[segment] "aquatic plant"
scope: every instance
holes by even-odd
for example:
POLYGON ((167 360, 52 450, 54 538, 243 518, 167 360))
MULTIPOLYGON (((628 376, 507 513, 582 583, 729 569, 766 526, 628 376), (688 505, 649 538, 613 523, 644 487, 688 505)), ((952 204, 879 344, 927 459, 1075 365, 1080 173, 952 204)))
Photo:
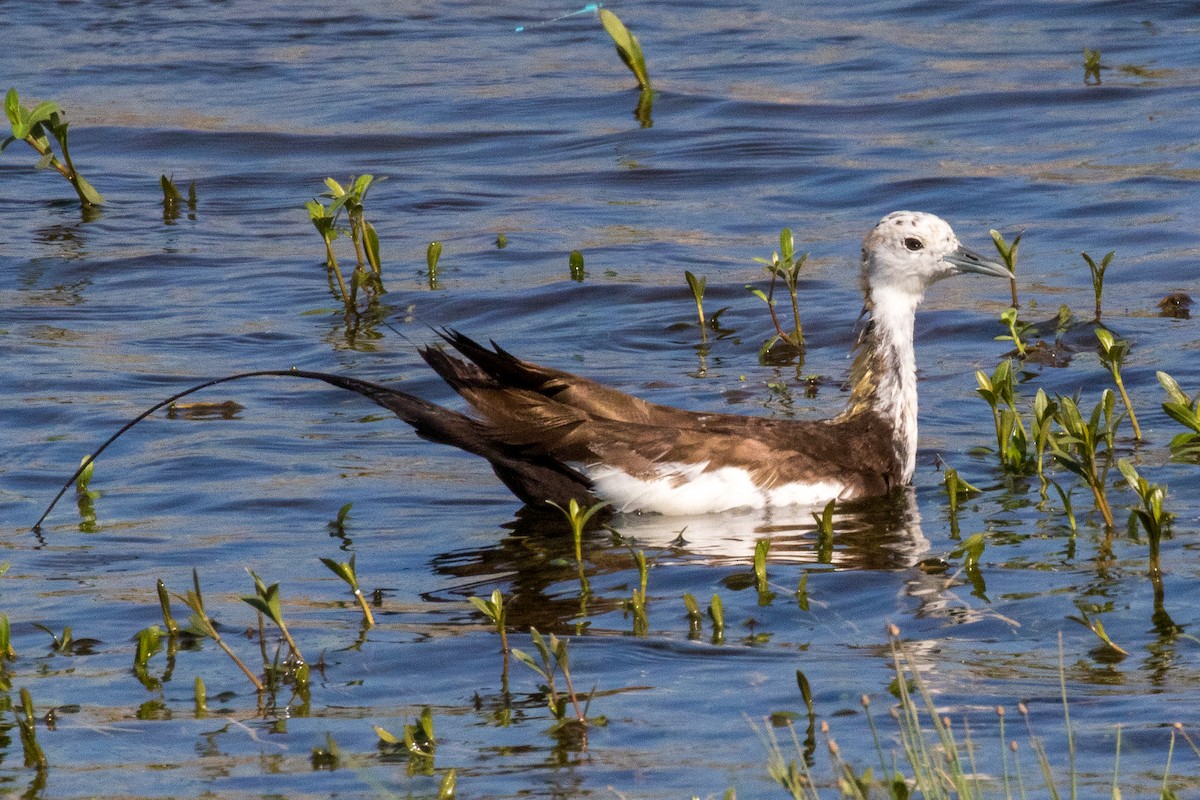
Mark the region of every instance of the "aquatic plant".
POLYGON ((1011 360, 1007 359, 998 364, 990 377, 980 370, 975 373, 978 386, 977 392, 987 402, 993 414, 998 454, 1003 470, 1016 474, 1027 474, 1031 466, 1028 444, 1029 438, 1016 403, 1015 380, 1011 360))
POLYGON ((431 241, 428 246, 426 252, 426 256, 428 287, 433 290, 438 288, 438 266, 443 249, 443 244, 439 241, 431 241))
POLYGON ((943 471, 943 485, 947 495, 949 508, 950 532, 952 538, 959 538, 958 512, 960 495, 964 496, 981 492, 978 488, 972 485, 960 476, 956 469, 946 466, 943 471))
POLYGON ((998 230, 991 229, 989 233, 999 254, 1005 265, 1014 276, 1010 279, 1010 284, 1013 308, 1019 308, 1016 279, 1016 268, 1019 244, 1023 235, 1023 231, 1017 233, 1010 244, 1006 241, 998 230))
POLYGON ((1053 456, 1058 463, 1081 478, 1093 493, 1096 507, 1104 517, 1106 527, 1112 529, 1114 522, 1105 491, 1105 478, 1108 466, 1100 463, 1097 453, 1101 444, 1106 444, 1110 452, 1113 432, 1116 420, 1114 416, 1115 395, 1106 388, 1089 418, 1085 419, 1074 398, 1059 397, 1057 402, 1058 408, 1054 417, 1061 429, 1061 434, 1050 439, 1053 456))
POLYGON ((688 639, 699 639, 703 617, 698 604, 695 598, 692 594, 686 592, 682 595, 689 623, 689 628, 688 639))
POLYGON ((160 178, 160 184, 163 195, 163 214, 164 222, 169 223, 175 220, 180 216, 182 206, 186 204, 193 220, 197 204, 196 183, 194 179, 189 186, 186 199, 173 182, 173 178, 163 174, 160 178))
POLYGON ((1101 78, 1100 73, 1101 65, 1100 61, 1101 55, 1101 50, 1093 50, 1083 47, 1084 69, 1084 84, 1087 85, 1091 79, 1095 85, 1101 85, 1101 78))
POLYGON ((5 97, 5 112, 11 126, 11 135, 0 143, 0 152, 15 141, 24 141, 38 153, 40 157, 36 165, 38 169, 52 167, 69 182, 77 193, 81 207, 85 211, 104 203, 104 197, 75 169, 68 147, 68 124, 59 105, 52 101, 42 101, 31 111, 21 104, 17 90, 11 87, 5 97), (57 142, 61 159, 55 153, 50 144, 50 136, 57 142))
POLYGON ((581 251, 577 250, 573 250, 569 255, 568 260, 568 265, 570 278, 577 282, 582 282, 587 274, 584 267, 584 257, 581 251))
MULTIPOLYGON (((1032 409, 1033 415, 1031 427, 1035 450, 1035 471, 1041 482, 1040 494, 1043 502, 1047 499, 1048 480, 1045 473, 1045 453, 1053 433, 1052 424, 1059 405, 1050 399, 1044 390, 1039 388, 1035 396, 1032 409)), ((1074 523, 1072 517, 1072 528, 1074 531, 1074 523)))
POLYGON ((794 238, 789 228, 783 228, 779 237, 780 249, 772 254, 771 260, 755 257, 754 262, 763 264, 771 279, 767 293, 750 286, 745 287, 766 303, 776 330, 776 336, 763 346, 762 352, 767 351, 777 341, 783 341, 802 354, 805 343, 798 303, 798 283, 800 272, 809 255, 805 253, 796 258, 794 250, 794 238), (792 312, 794 328, 790 333, 785 331, 775 311, 774 288, 777 280, 782 280, 788 289, 792 312))
POLYGON ((19 730, 23 751, 25 767, 35 767, 40 770, 44 770, 48 763, 45 755, 37 739, 36 730, 36 719, 31 695, 27 688, 22 687, 19 692, 20 702, 19 710, 23 713, 15 715, 19 730))
POLYGON ((702 341, 707 341, 707 322, 705 316, 703 305, 704 294, 706 288, 707 278, 702 276, 698 278, 692 272, 685 270, 685 277, 696 305, 700 328, 702 336, 702 341))
POLYGON ((1108 268, 1115 255, 1115 251, 1109 251, 1101 260, 1098 265, 1086 251, 1080 254, 1088 265, 1092 281, 1095 303, 1095 322, 1100 322, 1102 311, 1102 298, 1105 275, 1108 268))
POLYGON ((566 518, 571 531, 574 547, 574 554, 584 595, 589 591, 582 554, 582 542, 584 529, 591 518, 608 505, 608 502, 599 502, 583 509, 573 497, 565 508, 551 501, 548 504, 558 509, 566 518))
POLYGON ((258 692, 262 692, 265 688, 262 682, 233 651, 221 637, 214 623, 205 608, 199 582, 197 570, 193 569, 193 589, 188 591, 185 596, 174 595, 185 603, 193 613, 193 623, 202 635, 211 638, 242 671, 252 683, 258 692))
POLYGON ((1012 341, 1016 349, 1016 356, 1023 361, 1027 356, 1027 348, 1021 337, 1023 332, 1028 330, 1031 326, 1019 322, 1017 315, 1017 309, 1014 305, 1000 314, 1000 319, 1008 328, 1009 334, 994 337, 996 341, 1012 341))
POLYGON ((358 603, 363 615, 363 622, 366 627, 374 627, 373 615, 358 582, 355 563, 356 554, 352 554, 348 562, 340 563, 333 559, 322 557, 319 560, 336 575, 349 585, 353 595, 358 603))
POLYGON ((382 282, 379 240, 376 230, 364 217, 365 197, 376 180, 373 175, 365 174, 351 179, 349 190, 332 178, 326 178, 325 183, 329 191, 320 196, 331 200, 328 206, 316 198, 305 204, 311 221, 324 240, 331 286, 340 296, 349 312, 356 311, 358 291, 362 289, 368 294, 368 303, 373 302, 385 292, 382 282), (346 215, 348 228, 355 254, 356 262, 348 285, 337 262, 332 243, 343 231, 337 227, 343 211, 346 215), (331 285, 335 277, 338 284, 337 290, 331 285))
POLYGON ((1166 487, 1151 483, 1142 477, 1129 459, 1119 459, 1118 468, 1139 499, 1142 506, 1130 510, 1130 529, 1139 524, 1146 531, 1149 542, 1149 574, 1154 595, 1155 621, 1159 627, 1177 628, 1163 609, 1165 593, 1162 578, 1160 555, 1160 546, 1162 538, 1169 533, 1169 525, 1174 515, 1164 510, 1163 504, 1166 493, 1166 487))
POLYGON ((542 678, 548 706, 555 721, 551 732, 568 732, 576 736, 582 750, 587 750, 587 729, 590 724, 604 725, 608 721, 603 717, 587 717, 590 696, 582 706, 574 688, 570 669, 567 642, 550 633, 548 639, 538 632, 536 628, 530 628, 531 641, 538 656, 536 660, 524 651, 514 647, 511 652, 515 658, 525 664, 542 678), (556 674, 561 674, 565 685, 564 690, 560 691, 555 680, 556 674), (573 716, 569 715, 568 703, 574 712, 573 716))
POLYGON ((1163 371, 1158 371, 1155 376, 1169 397, 1161 406, 1168 416, 1191 430, 1174 436, 1169 446, 1173 456, 1182 460, 1193 461, 1200 460, 1200 392, 1194 397, 1188 396, 1173 377, 1163 371))
POLYGON ((638 570, 638 586, 633 589, 630 597, 624 604, 625 609, 633 615, 633 635, 642 636, 648 632, 648 620, 646 612, 648 569, 644 551, 639 549, 631 551, 638 570))
POLYGON ((724 640, 724 634, 725 624, 723 610, 723 604, 718 593, 714 593, 707 610, 709 616, 713 626, 712 641, 713 644, 721 644, 724 640))
POLYGON ((247 569, 255 584, 255 595, 241 597, 242 601, 254 608, 278 628, 288 646, 295 665, 294 674, 296 683, 302 686, 308 683, 309 667, 283 620, 279 583, 268 586, 254 571, 247 569))
POLYGON ((606 9, 599 9, 599 16, 602 23, 615 45, 622 62, 627 66, 634 75, 641 90, 646 93, 652 89, 645 62, 644 54, 636 36, 632 34, 616 14, 606 9))
POLYGON ((755 585, 758 596, 758 605, 763 606, 770 605, 775 596, 770 590, 767 575, 766 564, 772 540, 764 538, 757 541, 752 562, 755 585))
POLYGON ((467 598, 471 603, 492 622, 501 640, 501 648, 507 660, 509 649, 507 638, 507 624, 506 617, 507 611, 503 596, 499 589, 495 589, 487 600, 474 596, 467 598))
POLYGON ((1094 331, 1100 345, 1100 361, 1111 373, 1129 417, 1135 439, 1140 441, 1142 436, 1139 424, 1121 375, 1121 368, 1130 346, 1129 341, 1124 339, 1117 340, 1109 330, 1097 327, 1094 331))

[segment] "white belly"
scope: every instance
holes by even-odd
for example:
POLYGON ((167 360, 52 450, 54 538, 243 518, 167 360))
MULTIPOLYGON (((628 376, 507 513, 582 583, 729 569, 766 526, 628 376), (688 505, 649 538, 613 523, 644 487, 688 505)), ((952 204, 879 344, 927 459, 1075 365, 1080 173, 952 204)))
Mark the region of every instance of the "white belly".
POLYGON ((729 467, 706 470, 707 464, 666 463, 659 466, 652 478, 636 477, 608 465, 593 465, 585 470, 594 483, 596 493, 620 512, 642 511, 673 515, 711 513, 743 508, 760 508, 796 505, 823 505, 831 499, 840 498, 847 487, 836 482, 791 483, 767 489, 756 486, 745 469, 729 467))

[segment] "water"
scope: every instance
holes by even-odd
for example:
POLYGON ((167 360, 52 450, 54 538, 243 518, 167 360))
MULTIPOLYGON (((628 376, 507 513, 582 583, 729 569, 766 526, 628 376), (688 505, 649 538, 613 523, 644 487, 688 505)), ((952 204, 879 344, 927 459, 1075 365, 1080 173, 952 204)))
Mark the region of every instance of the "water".
MULTIPOLYGON (((922 439, 913 505, 892 518, 876 510, 839 516, 833 553, 823 559, 808 516, 622 521, 649 558, 649 634, 636 637, 621 605, 638 581, 628 547, 598 533, 587 542, 592 597, 583 615, 570 542, 516 516, 518 506, 480 461, 424 442, 362 399, 320 386, 279 380, 221 386, 199 399, 244 405, 233 420, 154 417, 119 442, 97 467, 94 527, 82 524, 70 494, 37 537, 27 530, 82 455, 145 406, 206 376, 293 366, 394 383, 437 402, 455 402, 415 353, 443 324, 655 400, 694 408, 813 417, 839 409, 858 307, 857 254, 863 232, 891 209, 923 209, 948 217, 966 244, 988 250, 988 228, 1024 233, 1019 268, 1023 319, 1048 320, 1064 302, 1085 319, 1094 301, 1081 253, 1118 252, 1105 284, 1105 321, 1134 344, 1125 373, 1147 442, 1118 441, 1151 481, 1168 484, 1175 536, 1164 543, 1165 609, 1186 632, 1195 627, 1197 472, 1168 458, 1167 443, 1181 428, 1161 413, 1157 369, 1198 390, 1195 321, 1158 317, 1156 305, 1167 292, 1192 290, 1199 274, 1197 21, 1186 4, 1045 3, 1008 5, 681 3, 612 7, 641 39, 656 89, 650 128, 633 118, 638 93, 592 14, 513 32, 576 9, 560 5, 117 3, 0 6, 9 34, 0 72, 27 100, 53 98, 67 110, 75 163, 110 202, 84 223, 64 181, 32 169, 33 151, 17 143, 0 155, 0 338, 6 446, 0 453, 0 519, 4 520, 3 610, 13 623, 13 686, 29 688, 39 714, 58 706, 56 730, 38 729, 51 765, 44 787, 24 768, 12 715, 0 717, 0 781, 45 797, 431 794, 451 767, 464 796, 608 794, 607 786, 631 796, 783 796, 766 775, 764 750, 746 720, 803 708, 795 672, 811 681, 815 710, 859 769, 875 761, 858 697, 867 692, 889 738, 887 623, 899 626, 942 712, 969 723, 985 773, 1000 774, 994 705, 1004 704, 1022 745, 1027 783, 1038 776, 1013 706, 1023 699, 1061 774, 1066 772, 1058 666, 1059 633, 1082 774, 1094 789, 1110 780, 1117 723, 1126 796, 1153 791, 1165 763, 1170 723, 1195 724, 1199 675, 1195 642, 1155 625, 1144 542, 1123 535, 1129 491, 1113 489, 1119 528, 1110 545, 1082 487, 1072 493, 1081 526, 1073 539, 1057 500, 1038 510, 1037 482, 1011 481, 995 467, 989 409, 974 395, 973 370, 996 365, 1007 286, 967 278, 934 288, 918 321, 922 439), (162 687, 147 690, 131 673, 134 632, 160 621, 154 581, 183 593, 198 567, 208 605, 233 647, 254 664, 247 566, 282 588, 285 617, 309 660, 325 659, 309 701, 258 714, 251 686, 211 642, 149 662, 162 687), (368 195, 367 214, 381 235, 390 324, 349 331, 321 272, 322 246, 301 208, 324 181, 368 172, 389 177, 368 195), (499 641, 465 599, 497 588, 511 598, 512 643, 529 651, 528 627, 569 636, 573 674, 609 725, 591 729, 586 754, 546 733, 551 721, 531 670, 511 666, 511 725, 501 726, 499 641), (825 376, 815 397, 806 397, 793 366, 760 366, 755 354, 771 328, 764 306, 742 287, 766 284, 755 256, 768 256, 785 224, 808 252, 801 304, 810 345, 802 373, 825 376), (938 459, 981 488, 957 520, 962 534, 987 533, 978 588, 959 575, 938 459), (403 758, 380 752, 373 724, 395 732, 431 705, 438 739, 435 776, 407 775, 403 758), (382 590, 377 626, 364 636, 345 587, 316 559, 354 555, 366 591, 382 590), (684 592, 702 603, 720 592, 728 625, 723 645, 688 637, 684 592), (725 332, 701 346, 683 270, 708 277, 707 305, 725 332), (197 185, 198 211, 164 224, 158 175, 197 185), (769 606, 747 584, 754 541, 772 536, 769 606), (38 624, 98 640, 84 655, 55 654, 38 624), (1073 616, 1097 615, 1130 657, 1114 660, 1073 616), (344 754, 341 769, 314 771, 309 755, 331 734, 344 754), (428 289, 423 254, 429 240, 445 242, 438 291, 428 289), (1083 86, 1082 48, 1102 49, 1102 85, 1083 86), (208 684, 209 716, 193 714, 194 677, 208 684), (568 280, 567 254, 585 254, 587 279, 568 280), (331 536, 328 522, 353 502, 344 537, 331 536), (806 572, 809 611, 792 594, 806 572)), ((1023 391, 1082 392, 1088 409, 1110 378, 1092 353, 1080 352, 1066 369, 1032 369, 1023 391)), ((1172 765, 1187 789, 1200 771, 1182 742, 1172 765)), ((820 740, 813 772, 832 775, 820 740)))

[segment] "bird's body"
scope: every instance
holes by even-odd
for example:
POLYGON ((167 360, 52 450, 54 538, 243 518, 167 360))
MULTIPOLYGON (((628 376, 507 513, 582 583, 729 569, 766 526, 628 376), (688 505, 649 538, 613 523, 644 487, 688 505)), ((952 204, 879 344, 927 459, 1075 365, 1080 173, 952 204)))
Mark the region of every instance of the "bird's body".
POLYGON ((494 345, 492 350, 455 331, 444 332, 443 337, 463 358, 454 357, 439 347, 420 351, 429 365, 470 404, 477 416, 466 416, 385 386, 319 373, 302 373, 364 394, 410 423, 424 438, 453 445, 486 458, 502 481, 526 504, 608 501, 618 510, 681 514, 813 503, 885 494, 913 479, 917 441, 917 391, 913 333, 915 312, 929 284, 962 271, 1009 277, 1006 267, 962 247, 947 223, 928 213, 896 212, 885 217, 864 239, 862 269, 866 321, 851 372, 851 395, 844 411, 830 420, 800 421, 689 411, 651 403, 575 375, 523 361, 494 345))

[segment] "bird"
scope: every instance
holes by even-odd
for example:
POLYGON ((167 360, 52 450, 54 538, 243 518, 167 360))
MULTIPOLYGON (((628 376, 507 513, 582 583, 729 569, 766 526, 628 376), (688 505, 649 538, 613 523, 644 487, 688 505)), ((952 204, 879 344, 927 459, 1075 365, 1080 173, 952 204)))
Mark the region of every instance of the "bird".
POLYGON ((614 511, 676 515, 813 504, 885 495, 913 480, 917 446, 917 384, 914 339, 915 312, 927 289, 937 281, 965 272, 1012 279, 1009 268, 962 245, 948 223, 931 213, 898 211, 886 216, 866 234, 862 247, 861 286, 864 296, 863 322, 850 372, 850 394, 843 412, 827 420, 797 420, 688 410, 652 403, 583 377, 519 359, 492 341, 490 348, 451 328, 439 333, 454 354, 439 346, 419 349, 424 361, 468 403, 474 415, 463 414, 393 388, 341 376, 292 370, 291 374, 318 379, 362 394, 396 414, 425 439, 451 445, 485 458, 506 487, 528 505, 608 502, 614 511))
MULTIPOLYGON (((220 382, 267 375, 312 379, 355 392, 391 411, 427 440, 453 446, 486 459, 505 486, 528 507, 609 504, 608 512, 692 515, 747 509, 810 505, 888 495, 912 482, 916 465, 918 400, 914 336, 915 312, 931 284, 965 272, 1012 279, 1014 274, 1002 263, 962 246, 948 222, 928 212, 896 211, 887 215, 865 235, 861 254, 862 324, 854 350, 846 407, 835 417, 821 420, 799 420, 688 410, 652 403, 581 376, 519 359, 492 341, 489 348, 453 328, 438 332, 446 345, 419 348, 423 360, 467 402, 474 414, 455 411, 393 387, 348 376, 305 370, 260 370, 211 380, 162 401, 126 425, 85 460, 75 475, 134 424, 179 398, 220 382)), ((35 531, 74 480, 72 476, 34 527, 35 531)))

